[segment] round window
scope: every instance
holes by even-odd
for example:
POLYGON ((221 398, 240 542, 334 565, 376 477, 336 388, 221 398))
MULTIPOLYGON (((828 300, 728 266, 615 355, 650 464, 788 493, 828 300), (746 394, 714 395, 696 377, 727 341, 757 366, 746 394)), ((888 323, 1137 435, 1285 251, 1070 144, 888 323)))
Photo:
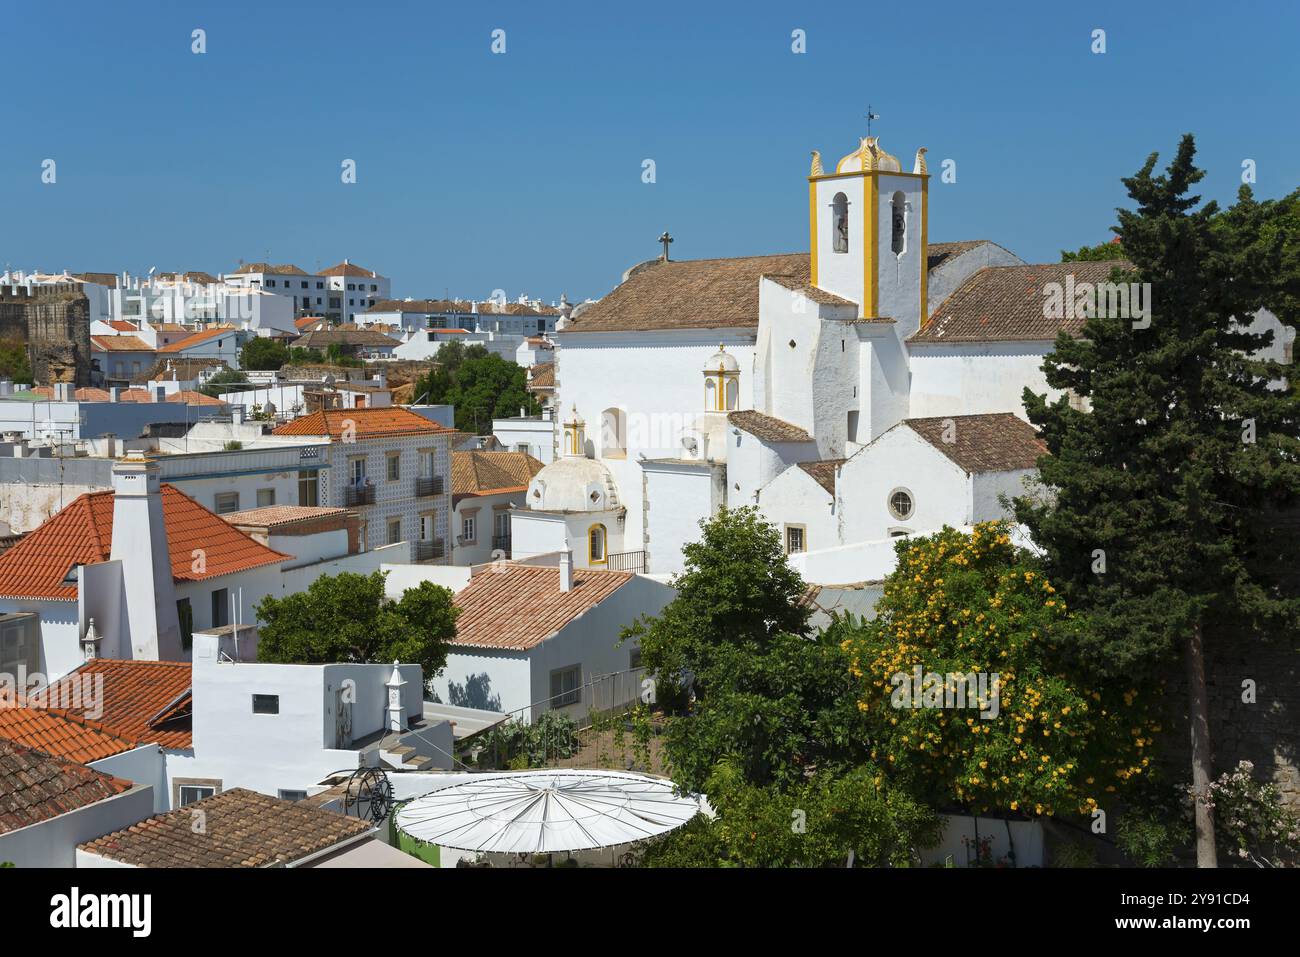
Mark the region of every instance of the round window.
POLYGON ((889 495, 888 500, 889 511, 897 520, 908 520, 912 515, 914 508, 914 503, 910 492, 902 488, 893 490, 889 495))

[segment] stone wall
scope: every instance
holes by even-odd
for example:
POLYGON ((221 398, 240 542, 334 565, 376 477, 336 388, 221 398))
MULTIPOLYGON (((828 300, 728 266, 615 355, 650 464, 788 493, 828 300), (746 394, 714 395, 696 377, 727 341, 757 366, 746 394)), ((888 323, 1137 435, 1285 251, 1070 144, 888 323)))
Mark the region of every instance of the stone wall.
POLYGON ((27 287, 0 287, 0 340, 25 342, 36 384, 67 382, 80 386, 91 384, 90 315, 89 300, 77 285, 69 283, 51 286, 27 287))

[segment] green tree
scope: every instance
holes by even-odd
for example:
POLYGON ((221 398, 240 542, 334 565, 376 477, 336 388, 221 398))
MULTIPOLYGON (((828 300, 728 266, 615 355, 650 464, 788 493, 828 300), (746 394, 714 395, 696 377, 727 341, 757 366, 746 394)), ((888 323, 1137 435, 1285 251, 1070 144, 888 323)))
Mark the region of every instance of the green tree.
POLYGON ((295 365, 319 365, 324 364, 325 358, 321 351, 313 348, 294 347, 290 349, 288 363, 295 365))
POLYGON ((465 359, 455 370, 453 384, 442 401, 455 405, 456 426, 460 431, 487 434, 491 432, 492 419, 516 415, 521 408, 528 414, 534 414, 540 408, 526 388, 526 371, 520 366, 495 354, 485 354, 465 359))
POLYGON ((679 593, 657 616, 640 619, 624 631, 624 640, 639 639, 645 668, 656 677, 663 701, 676 683, 689 684, 694 697, 685 713, 667 717, 663 740, 665 755, 677 784, 699 791, 720 760, 732 759, 747 781, 759 785, 800 781, 810 768, 853 764, 865 754, 846 653, 838 643, 809 635, 809 611, 802 602, 804 583, 786 562, 779 533, 749 507, 723 511, 701 524, 701 539, 684 546, 685 571, 672 582, 679 593))
POLYGON ((483 344, 477 343, 466 346, 461 340, 452 340, 441 344, 430 372, 415 381, 414 398, 421 403, 434 404, 446 404, 450 402, 449 397, 455 386, 458 371, 467 360, 482 358, 490 354, 483 344))
POLYGON ((896 542, 897 566, 887 577, 875 620, 838 620, 830 630, 848 645, 874 761, 918 797, 939 805, 959 804, 973 811, 1019 811, 1028 815, 1088 814, 1150 769, 1149 751, 1158 727, 1139 712, 1136 688, 1087 686, 1064 669, 1057 649, 1087 623, 1069 609, 1033 561, 1013 547, 1004 523, 985 523, 966 533, 948 528, 929 536, 896 542))
POLYGON ((248 384, 247 378, 242 372, 226 368, 215 373, 200 390, 204 394, 214 397, 218 397, 224 392, 238 390, 230 388, 248 384))
POLYGON ((888 787, 880 773, 869 767, 858 767, 842 777, 823 771, 787 789, 754 786, 737 770, 724 762, 710 777, 706 789, 717 817, 699 814, 686 825, 648 847, 641 864, 648 867, 844 867, 850 863, 859 867, 913 866, 917 848, 936 844, 941 829, 936 814, 901 791, 888 787))
POLYGON ((1096 261, 1108 262, 1125 258, 1122 243, 1112 241, 1091 246, 1084 246, 1076 251, 1061 250, 1061 263, 1096 261))
POLYGON ((14 382, 23 383, 32 383, 34 378, 29 359, 26 344, 20 340, 0 341, 0 374, 14 382))
POLYGON ((1051 494, 1029 495, 1016 502, 1016 514, 1044 550, 1045 571, 1071 606, 1087 613, 1091 627, 1076 634, 1072 649, 1078 663, 1101 677, 1131 682, 1162 673, 1181 651, 1188 682, 1196 815, 1197 856, 1200 866, 1216 865, 1213 813, 1205 798, 1212 777, 1204 646, 1227 623, 1248 634, 1296 633, 1300 602, 1279 576, 1297 563, 1297 539, 1270 520, 1277 510, 1293 507, 1300 492, 1300 419, 1294 387, 1270 388, 1284 376, 1285 366, 1251 358, 1271 337, 1249 332, 1233 321, 1270 302, 1283 322, 1295 325, 1294 301, 1276 296, 1276 284, 1243 267, 1244 252, 1261 241, 1282 261, 1289 245, 1284 218, 1276 206, 1261 210, 1246 193, 1227 215, 1188 192, 1204 175, 1194 164, 1194 139, 1185 136, 1165 173, 1157 175, 1155 153, 1125 185, 1136 209, 1120 209, 1117 233, 1133 270, 1113 278, 1150 284, 1150 318, 1099 315, 1088 318, 1078 339, 1061 333, 1043 366, 1048 386, 1088 399, 1092 411, 1079 411, 1065 394, 1054 403, 1025 389, 1026 410, 1051 452, 1040 464, 1041 480, 1051 494), (1277 232, 1260 231, 1267 218, 1277 232))
POLYGON ((271 371, 278 370, 289 361, 290 352, 287 346, 276 340, 264 337, 256 337, 248 340, 241 350, 241 367, 246 370, 261 371, 271 371))
POLYGON ((351 573, 319 577, 304 591, 277 598, 269 595, 256 606, 260 634, 258 661, 279 663, 400 662, 421 664, 426 682, 444 668, 449 646, 456 633, 455 622, 459 612, 453 603, 451 591, 426 581, 406 591, 396 602, 385 597, 385 572, 376 572, 367 576, 351 573))

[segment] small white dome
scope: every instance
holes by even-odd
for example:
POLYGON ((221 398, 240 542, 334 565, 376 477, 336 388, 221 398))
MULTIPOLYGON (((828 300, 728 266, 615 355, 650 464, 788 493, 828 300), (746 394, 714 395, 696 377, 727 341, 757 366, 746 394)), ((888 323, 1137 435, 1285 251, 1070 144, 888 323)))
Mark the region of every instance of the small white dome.
POLYGON ((740 372, 739 363, 733 355, 725 351, 725 346, 719 345, 719 351, 709 358, 704 368, 705 374, 715 374, 721 372, 740 372))
POLYGON ((576 512, 602 512, 620 508, 617 487, 609 470, 598 461, 579 456, 559 458, 546 466, 533 477, 527 493, 527 505, 530 510, 576 512))

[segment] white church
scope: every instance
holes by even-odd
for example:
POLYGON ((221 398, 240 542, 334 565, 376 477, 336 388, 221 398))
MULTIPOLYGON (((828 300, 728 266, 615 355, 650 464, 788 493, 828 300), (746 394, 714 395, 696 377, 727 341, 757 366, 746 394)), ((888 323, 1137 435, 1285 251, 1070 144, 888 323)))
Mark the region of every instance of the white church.
POLYGON ((1050 283, 1105 283, 1116 262, 1029 265, 989 240, 934 244, 929 237, 926 150, 918 149, 910 172, 868 136, 828 172, 815 151, 808 181, 809 253, 677 262, 663 257, 634 266, 608 295, 557 325, 555 359, 558 458, 532 478, 525 506, 512 512, 513 555, 518 559, 571 548, 576 566, 670 574, 682 571, 682 545, 699 537, 698 522, 726 507, 754 505, 782 532, 789 559, 809 582, 825 585, 877 581, 892 569, 894 538, 1004 517, 1000 496, 1022 494, 1043 447, 1024 417, 1022 389, 1051 394, 1040 367, 1060 329, 1078 334, 1084 318, 1049 318, 1043 300, 1050 283))

